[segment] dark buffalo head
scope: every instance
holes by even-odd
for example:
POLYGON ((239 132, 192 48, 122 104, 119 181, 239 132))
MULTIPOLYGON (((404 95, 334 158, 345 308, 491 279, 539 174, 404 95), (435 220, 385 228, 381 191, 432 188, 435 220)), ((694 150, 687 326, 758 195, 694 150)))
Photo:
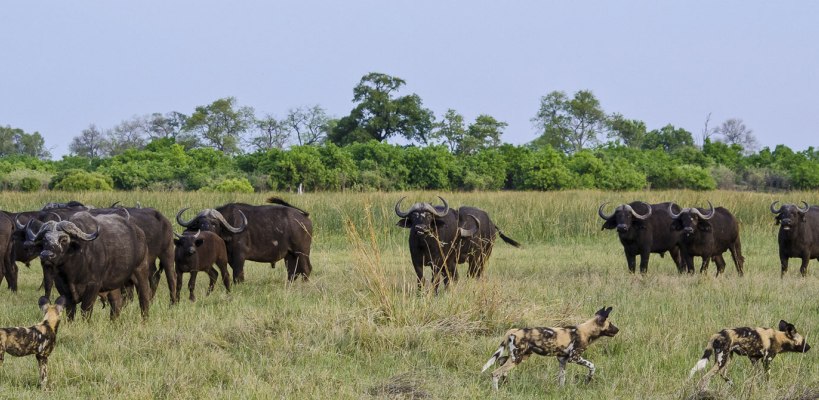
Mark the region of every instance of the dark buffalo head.
POLYGON ((615 229, 620 233, 627 233, 631 228, 635 221, 643 221, 649 218, 652 214, 652 209, 650 205, 643 202, 639 202, 645 206, 648 212, 641 214, 634 210, 632 206, 628 204, 622 204, 615 208, 612 214, 607 215, 603 213, 603 209, 607 203, 602 203, 598 210, 598 215, 606 221, 603 225, 601 229, 615 229))
POLYGON ((173 240, 176 247, 175 254, 175 258, 178 263, 197 253, 197 247, 200 247, 204 243, 204 239, 199 238, 201 231, 198 231, 194 234, 187 232, 181 235, 174 232, 176 239, 173 240))
POLYGON ((71 221, 49 221, 42 224, 36 233, 31 228, 31 221, 26 228, 27 239, 26 246, 30 247, 37 246, 42 249, 40 253, 41 264, 49 265, 59 265, 65 256, 81 250, 81 242, 93 241, 99 236, 99 225, 94 233, 86 233, 71 221))
POLYGON ((673 210, 673 203, 669 205, 669 212, 673 220, 672 225, 672 229, 681 231, 685 237, 690 237, 698 230, 704 232, 710 232, 712 227, 709 221, 715 214, 715 210, 711 202, 707 201, 710 209, 708 213, 703 214, 696 208, 683 208, 680 213, 675 213, 673 210))
POLYGON ((778 208, 775 207, 778 201, 774 201, 770 206, 771 213, 776 214, 775 220, 775 224, 779 224, 782 231, 789 231, 798 227, 800 223, 805 222, 807 214, 810 208, 809 204, 803 201, 802 202, 805 207, 801 208, 796 205, 790 204, 784 204, 778 208))
POLYGON ((469 215, 476 223, 474 229, 467 229, 458 227, 458 218, 455 210, 450 209, 446 200, 439 196, 443 204, 440 206, 434 206, 429 203, 415 203, 406 211, 400 210, 400 204, 405 197, 403 197, 395 204, 395 214, 401 218, 397 224, 398 226, 411 229, 411 236, 419 236, 423 238, 436 238, 446 242, 451 242, 454 238, 447 234, 457 228, 457 232, 451 232, 461 237, 471 237, 480 229, 480 223, 475 216, 469 215))
POLYGON ((195 217, 188 221, 184 221, 181 217, 184 212, 190 208, 188 207, 182 209, 176 214, 176 221, 188 231, 200 230, 213 232, 221 236, 224 230, 235 234, 243 232, 247 227, 247 218, 242 211, 238 211, 242 219, 241 225, 237 227, 232 226, 218 210, 214 209, 206 209, 202 211, 195 217))

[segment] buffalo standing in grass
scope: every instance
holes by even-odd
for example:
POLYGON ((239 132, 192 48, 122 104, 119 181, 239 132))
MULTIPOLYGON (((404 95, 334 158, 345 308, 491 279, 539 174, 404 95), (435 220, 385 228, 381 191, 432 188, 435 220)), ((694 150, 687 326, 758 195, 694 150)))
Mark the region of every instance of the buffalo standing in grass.
POLYGON ((399 217, 398 226, 410 229, 409 244, 411 258, 418 280, 419 289, 423 286, 423 266, 430 266, 433 273, 432 281, 436 292, 442 278, 445 286, 452 280, 457 280, 457 263, 469 263, 468 276, 480 277, 486 262, 491 254, 496 234, 499 234, 504 241, 518 248, 520 244, 502 233, 483 210, 471 207, 462 207, 457 210, 449 208, 447 202, 440 196, 443 206, 434 206, 429 203, 415 203, 406 212, 400 209, 401 198, 395 205, 395 213, 399 217))
MULTIPOLYGON (((670 203, 649 204, 637 201, 629 204, 622 204, 616 207, 612 213, 608 215, 604 214, 603 209, 607 203, 603 203, 598 210, 598 215, 605 221, 601 229, 616 229, 625 253, 627 264, 630 272, 634 274, 636 267, 636 256, 640 255, 640 273, 645 274, 647 270, 650 253, 658 253, 662 257, 665 252, 669 252, 680 274, 686 271, 681 259, 678 243, 681 236, 680 232, 669 228, 673 220, 669 212, 670 203)), ((687 271, 693 273, 693 269, 687 271)))
POLYGON ((207 231, 197 231, 196 233, 188 232, 182 235, 173 234, 177 237, 174 241, 175 247, 175 262, 177 278, 177 298, 180 295, 184 271, 190 273, 189 284, 189 299, 195 302, 195 285, 198 272, 205 272, 209 277, 208 296, 213 290, 220 272, 226 290, 230 293, 230 277, 227 267, 227 254, 224 242, 217 234, 207 231), (219 267, 219 272, 214 268, 213 263, 219 267))
POLYGON ((701 273, 705 273, 712 258, 717 265, 716 277, 723 273, 726 264, 722 255, 726 250, 730 251, 739 276, 743 276, 744 257, 742 256, 738 221, 728 210, 722 207, 714 208, 709 200, 709 210, 698 208, 683 208, 680 213, 675 213, 670 204, 668 209, 673 219, 672 228, 683 233, 680 242, 681 255, 689 271, 694 268, 693 257, 698 256, 702 257, 701 273))
POLYGON ((107 292, 112 320, 119 316, 122 299, 118 292, 130 279, 135 281, 143 319, 147 319, 152 293, 150 286, 148 250, 143 230, 120 215, 100 215, 95 217, 85 211, 74 215, 67 221, 51 221, 44 223, 36 233, 27 228, 28 242, 41 247, 40 262, 53 274, 58 292, 67 298, 66 310, 69 320, 74 318, 76 305, 80 303, 83 316, 89 319, 98 295, 102 292, 107 292))
POLYGON ((804 207, 800 207, 790 204, 785 204, 778 208, 774 207, 779 201, 775 201, 770 206, 770 211, 776 215, 775 220, 780 226, 778 235, 779 253, 781 264, 781 277, 788 271, 788 258, 801 258, 800 274, 806 277, 809 260, 813 258, 819 260, 819 207, 809 205, 803 201, 804 207))
POLYGON ((224 240, 227 249, 228 261, 233 271, 233 280, 238 283, 244 281, 244 264, 246 260, 272 263, 284 259, 287 271, 287 279, 292 282, 300 275, 306 281, 312 270, 310 255, 312 239, 312 223, 307 212, 295 207, 280 199, 274 197, 267 200, 271 205, 256 206, 240 203, 230 203, 214 209, 205 209, 190 221, 185 221, 180 217, 188 208, 181 209, 176 215, 177 223, 186 228, 186 232, 207 231, 214 232, 224 240))

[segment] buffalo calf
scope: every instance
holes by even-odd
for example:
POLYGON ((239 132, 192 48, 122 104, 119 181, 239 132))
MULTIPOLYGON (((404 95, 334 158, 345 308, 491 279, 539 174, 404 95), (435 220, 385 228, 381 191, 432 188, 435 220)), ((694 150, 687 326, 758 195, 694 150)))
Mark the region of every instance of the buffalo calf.
POLYGON ((0 365, 3 361, 5 352, 18 357, 35 354, 39 367, 39 383, 42 389, 47 386, 47 364, 48 358, 54 348, 61 314, 65 305, 65 298, 60 296, 52 306, 47 297, 43 296, 39 301, 39 306, 44 314, 42 322, 30 327, 0 328, 0 365))
POLYGON ((218 266, 225 288, 229 293, 231 282, 229 273, 227 269, 227 253, 225 243, 217 234, 207 231, 199 231, 195 233, 186 232, 182 235, 178 235, 174 242, 176 246, 175 253, 176 275, 176 297, 178 298, 181 291, 182 275, 185 271, 190 273, 189 284, 190 300, 195 302, 195 287, 197 272, 206 272, 209 277, 209 283, 207 294, 211 293, 217 280, 218 272, 213 266, 214 262, 218 266))
POLYGON ((525 328, 508 330, 496 351, 484 366, 482 372, 486 370, 497 362, 502 365, 492 373, 492 383, 494 388, 498 390, 498 384, 501 378, 505 378, 510 371, 525 360, 533 353, 545 356, 556 356, 559 362, 559 370, 558 379, 559 385, 563 386, 565 382, 565 366, 569 362, 581 365, 588 369, 587 382, 591 380, 595 372, 594 364, 583 358, 582 354, 591 343, 601 337, 614 337, 620 330, 607 319, 613 307, 605 307, 596 312, 594 317, 579 325, 566 327, 552 328, 525 328), (508 356, 502 356, 504 349, 508 352, 508 356))
POLYGON ((719 373, 724 380, 730 384, 731 380, 727 375, 727 367, 732 355, 738 355, 747 356, 755 366, 761 359, 764 368, 766 380, 769 374, 770 363, 779 352, 793 352, 802 353, 807 352, 810 348, 804 337, 797 333, 795 326, 781 319, 778 329, 741 327, 723 330, 711 337, 701 358, 690 371, 689 378, 693 376, 696 372, 705 368, 709 359, 713 355, 715 359, 715 365, 702 378, 700 382, 700 389, 704 389, 713 375, 719 373))

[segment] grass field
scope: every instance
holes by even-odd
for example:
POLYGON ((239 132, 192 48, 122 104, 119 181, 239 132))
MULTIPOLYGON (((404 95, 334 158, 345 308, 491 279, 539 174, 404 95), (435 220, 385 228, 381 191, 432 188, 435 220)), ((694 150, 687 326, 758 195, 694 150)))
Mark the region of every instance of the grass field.
MULTIPOLYGON (((308 194, 286 198, 311 213, 314 225, 311 280, 287 286, 282 262, 273 270, 266 264, 249 263, 245 280, 228 295, 219 283, 211 296, 205 298, 206 278, 200 275, 196 303, 188 302, 185 284, 180 305, 169 307, 167 287, 161 284, 147 322, 140 322, 137 304, 128 304, 119 320, 112 323, 98 303, 91 320, 62 324, 50 363, 49 398, 197 399, 202 398, 422 398, 691 399, 695 382, 686 379, 711 334, 727 326, 776 326, 781 318, 793 323, 813 346, 819 329, 819 265, 812 261, 807 279, 799 277, 797 260, 792 260, 789 275, 780 280, 776 231, 768 205, 774 200, 819 202, 817 193, 762 194, 739 192, 664 192, 608 193, 596 191, 544 192, 443 193, 451 206, 472 205, 485 209, 504 232, 525 245, 519 250, 498 241, 483 280, 467 280, 462 266, 462 280, 437 296, 417 292, 406 243, 407 230, 396 227, 393 205, 404 194, 409 201, 434 201, 436 193, 308 194), (647 276, 629 275, 616 232, 601 231, 596 209, 602 201, 625 202, 636 199, 652 202, 672 200, 684 206, 703 205, 707 199, 730 210, 740 219, 746 276, 738 279, 729 256, 726 274, 715 280, 713 262, 708 275, 679 276, 670 258, 652 257, 647 276), (576 324, 606 305, 614 307, 610 319, 621 329, 617 337, 600 339, 584 355, 598 367, 595 381, 584 385, 585 367, 568 365, 566 387, 556 386, 557 360, 534 356, 512 372, 508 383, 494 394, 488 373, 479 373, 509 327, 576 324)), ((808 399, 819 395, 819 356, 815 351, 804 354, 782 354, 773 361, 770 382, 757 376, 746 358, 736 358, 729 373, 736 384, 731 388, 715 377, 710 385, 710 398, 741 399, 808 399)), ((181 207, 191 206, 194 211, 232 201, 261 204, 269 194, 242 195, 122 192, 118 193, 0 193, 0 208, 17 211, 39 208, 44 202, 74 199, 103 207, 116 201, 158 208, 171 220, 181 207)), ((40 267, 36 263, 29 269, 21 268, 19 293, 0 289, 0 326, 30 326, 39 321, 40 267)), ((6 357, 0 372, 0 398, 41 398, 35 358, 6 357)))

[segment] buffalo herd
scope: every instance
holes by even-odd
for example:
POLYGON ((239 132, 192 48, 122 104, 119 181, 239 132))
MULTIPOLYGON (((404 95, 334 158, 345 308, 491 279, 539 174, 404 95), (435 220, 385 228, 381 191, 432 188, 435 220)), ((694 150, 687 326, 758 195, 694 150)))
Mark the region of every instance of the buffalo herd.
MULTIPOLYGON (((202 210, 189 220, 182 217, 189 207, 183 208, 176 214, 176 222, 185 229, 181 234, 175 232, 171 222, 154 208, 112 206, 105 208, 94 208, 75 201, 64 203, 48 203, 39 210, 0 213, 0 279, 6 278, 9 289, 17 291, 17 262, 28 263, 38 257, 42 266, 44 295, 49 297, 54 286, 64 299, 67 316, 72 319, 79 304, 83 317, 89 317, 98 298, 109 304, 111 319, 118 317, 124 301, 137 296, 143 318, 147 318, 151 302, 164 272, 172 305, 179 300, 183 272, 191 273, 189 284, 191 301, 197 272, 206 272, 210 279, 208 294, 212 290, 220 273, 226 290, 230 292, 231 280, 227 265, 233 270, 233 283, 244 282, 244 261, 271 263, 284 260, 288 281, 307 280, 313 270, 310 257, 313 229, 309 213, 273 196, 263 205, 232 203, 202 210)), ((608 215, 604 210, 608 202, 599 206, 598 215, 604 222, 601 229, 615 229, 624 250, 629 271, 636 272, 638 255, 640 273, 647 273, 650 254, 670 254, 679 273, 694 273, 694 257, 701 257, 700 273, 705 273, 712 260, 716 265, 716 275, 723 274, 726 263, 722 254, 729 251, 739 276, 743 275, 744 258, 741 251, 739 223, 729 210, 708 203, 708 208, 684 208, 672 202, 653 204, 636 201, 616 206, 608 215)), ((481 278, 497 237, 516 248, 522 245, 502 232, 483 209, 467 206, 452 209, 444 198, 439 197, 441 204, 417 202, 403 210, 400 198, 394 206, 398 226, 409 229, 409 253, 419 288, 424 287, 424 268, 431 267, 431 284, 436 293, 442 281, 445 286, 458 279, 457 265, 466 263, 468 277, 481 278)), ((779 228, 778 240, 782 276, 787 272, 789 258, 801 258, 800 273, 805 276, 809 259, 819 259, 819 206, 773 203, 769 207, 779 228)))

